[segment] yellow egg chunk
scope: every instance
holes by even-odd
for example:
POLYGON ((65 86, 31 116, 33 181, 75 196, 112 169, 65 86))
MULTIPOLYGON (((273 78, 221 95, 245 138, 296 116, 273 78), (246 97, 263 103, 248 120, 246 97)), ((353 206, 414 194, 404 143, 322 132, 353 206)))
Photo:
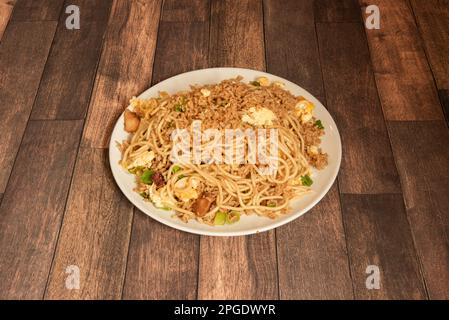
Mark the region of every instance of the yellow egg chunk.
POLYGON ((316 146, 312 146, 314 145, 308 147, 308 153, 312 155, 315 155, 319 153, 318 147, 316 146))
POLYGON ((163 208, 170 207, 174 205, 172 201, 169 198, 167 194, 161 191, 156 190, 156 185, 154 184, 150 186, 149 192, 149 196, 155 207, 159 208, 163 208))
POLYGON ((175 183, 174 188, 174 192, 177 197, 182 201, 186 202, 189 201, 193 199, 197 199, 199 195, 197 190, 199 183, 198 179, 192 178, 190 179, 186 177, 179 180, 175 183))
POLYGON ((274 81, 272 84, 277 87, 282 88, 286 87, 285 86, 285 84, 279 81, 274 81))
POLYGON ((155 155, 153 151, 145 151, 138 157, 133 160, 127 167, 127 169, 131 169, 137 167, 147 167, 147 168, 151 167, 152 160, 155 158, 155 155))
POLYGON ((270 82, 268 78, 266 77, 260 77, 255 80, 262 86, 269 86, 270 84, 270 82))
POLYGON ((242 117, 242 121, 256 126, 267 125, 272 125, 273 121, 277 119, 276 115, 270 109, 264 108, 257 109, 253 107, 251 107, 248 111, 248 113, 243 115, 242 117))
POLYGON ((210 90, 204 88, 200 90, 200 91, 204 97, 209 97, 211 93, 210 90))

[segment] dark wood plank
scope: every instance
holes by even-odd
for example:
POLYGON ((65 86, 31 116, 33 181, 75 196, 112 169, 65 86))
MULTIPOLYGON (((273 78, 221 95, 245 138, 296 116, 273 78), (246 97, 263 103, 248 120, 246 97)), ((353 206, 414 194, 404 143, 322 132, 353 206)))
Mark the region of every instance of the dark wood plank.
POLYGON ((114 0, 107 34, 96 80, 94 92, 89 109, 90 116, 84 131, 84 143, 89 146, 81 148, 78 158, 63 223, 46 294, 46 299, 70 299, 89 298, 120 299, 122 295, 131 230, 133 208, 118 188, 110 172, 106 149, 95 149, 90 146, 106 147, 110 132, 104 132, 113 127, 117 117, 125 107, 128 99, 148 86, 151 75, 153 56, 161 3, 160 1, 128 1, 114 0), (65 288, 66 267, 73 264, 79 266, 81 274, 80 290, 69 290, 65 288))
POLYGON ((269 0, 264 2, 265 41, 266 45, 267 71, 274 74, 285 78, 300 85, 321 100, 325 99, 321 73, 315 29, 313 1, 309 0, 303 1, 283 1, 269 0))
POLYGON ((0 147, 0 192, 4 192, 23 133, 32 108, 41 77, 55 31, 57 22, 10 22, 0 45, 0 106, 0 127, 3 137, 0 147))
POLYGON ((449 90, 439 90, 439 94, 440 102, 442 106, 444 114, 446 121, 446 122, 449 126, 449 90))
POLYGON ((428 291, 431 299, 449 299, 449 200, 448 196, 449 184, 449 132, 445 121, 427 121, 425 122, 389 122, 389 129, 394 153, 400 173, 407 211, 414 237, 416 246, 422 265, 428 291))
MULTIPOLYGON (((197 295, 199 240, 199 236, 186 233, 165 226, 155 221, 136 209, 132 232, 123 298, 128 299, 195 299, 197 295)), ((162 18, 159 27, 158 42, 155 56, 153 78, 153 83, 188 70, 207 67, 209 36, 209 11, 210 5, 208 0, 183 1, 166 0, 163 7, 162 18)))
POLYGON ((438 89, 449 89, 449 61, 448 57, 449 43, 449 2, 446 0, 430 0, 426 1, 418 0, 410 0, 414 12, 419 29, 421 33, 428 58, 434 74, 438 89))
MULTIPOLYGON (((339 200, 338 187, 334 186, 322 202, 308 214, 276 230, 280 299, 347 299, 353 297, 351 280, 350 275, 339 200), (302 259, 307 256, 307 260, 302 259)), ((324 93, 315 28, 313 0, 299 1, 270 1, 265 1, 264 6, 267 65, 267 70, 274 74, 283 76, 297 83, 311 92, 324 102, 324 93)))
POLYGON ((353 293, 344 232, 342 222, 338 189, 335 184, 324 199, 307 214, 276 230, 277 242, 280 299, 353 299, 353 293))
MULTIPOLYGON (((278 286, 275 235, 274 231, 270 231, 259 234, 243 237, 201 237, 200 246, 200 264, 198 290, 198 298, 203 299, 278 299, 278 286)), ((214 66, 237 66, 263 70, 264 66, 263 22, 262 5, 260 1, 212 1, 210 60, 214 66)))
POLYGON ((264 49, 264 43, 262 11, 263 11, 260 1, 252 0, 239 1, 239 4, 228 0, 226 1, 212 1, 211 10, 212 14, 209 59, 212 67, 218 66, 241 67, 252 68, 261 70, 265 68, 264 49))
POLYGON ((32 0, 16 0, 16 4, 14 10, 13 15, 11 19, 14 21, 57 21, 61 12, 65 0, 38 0, 40 1, 32 0))
POLYGON ((4 31, 9 21, 16 0, 0 0, 0 41, 1 41, 4 31))
POLYGON ((426 294, 414 248, 411 234, 409 229, 402 197, 400 194, 385 194, 367 195, 341 194, 343 214, 351 266, 351 272, 353 279, 355 295, 356 299, 426 299, 426 294), (366 280, 369 275, 366 271, 369 265, 379 266, 380 272, 380 289, 367 289, 366 280))
POLYGON ((163 15, 159 27, 158 40, 154 65, 153 80, 153 84, 180 73, 192 70, 206 68, 208 64, 209 26, 210 6, 209 1, 205 0, 193 1, 168 1, 164 2, 164 6, 163 15))
POLYGON ((360 22, 361 20, 360 12, 359 7, 356 0, 314 0, 315 13, 314 14, 316 22, 360 22))
POLYGON ((110 25, 105 40, 102 54, 96 77, 95 86, 82 141, 82 146, 99 147, 104 148, 108 146, 110 135, 117 119, 127 105, 130 98, 148 88, 150 82, 153 63, 153 53, 155 49, 160 11, 162 1, 144 0, 146 1, 134 0, 130 1, 115 1, 111 13, 110 25))
POLYGON ((170 228, 152 219, 139 210, 135 209, 134 219, 126 272, 126 277, 123 295, 123 299, 178 299, 187 300, 196 299, 197 295, 198 267, 199 241, 198 236, 170 228))
POLYGON ((0 207, 0 287, 0 298, 5 299, 42 299, 52 260, 63 213, 82 129, 82 121, 73 121, 35 122, 31 121, 28 126, 13 169, 10 180, 0 207))
POLYGON ((107 153, 107 149, 80 148, 59 239, 45 297, 47 299, 121 299, 132 219, 132 206, 118 188, 110 172, 107 153), (65 286, 66 276, 66 268, 71 265, 77 265, 80 270, 80 290, 68 290, 65 286))
POLYGON ((433 78, 424 50, 421 45, 420 38, 408 0, 391 1, 383 0, 369 1, 359 0, 364 14, 366 5, 377 5, 381 13, 381 29, 366 30, 372 60, 373 68, 380 98, 386 119, 391 120, 426 120, 439 119, 443 117, 438 101, 438 97, 433 78))
POLYGON ((321 60, 328 108, 336 120, 341 136, 344 148, 339 179, 340 191, 344 193, 400 193, 400 185, 392 154, 385 124, 375 85, 374 78, 370 64, 370 58, 363 27, 356 23, 332 23, 330 24, 317 24, 321 60))
POLYGON ((70 2, 79 6, 82 13, 82 25, 79 30, 68 30, 65 25, 65 15, 61 16, 52 47, 44 72, 41 84, 31 116, 32 119, 83 119, 86 114, 102 46, 102 42, 107 23, 112 0, 79 0, 70 2))

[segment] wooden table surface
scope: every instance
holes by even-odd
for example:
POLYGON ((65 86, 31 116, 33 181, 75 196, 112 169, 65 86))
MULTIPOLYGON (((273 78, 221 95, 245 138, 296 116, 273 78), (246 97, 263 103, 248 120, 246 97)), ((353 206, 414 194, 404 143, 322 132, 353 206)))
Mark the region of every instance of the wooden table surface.
POLYGON ((0 0, 0 251, 0 298, 55 299, 354 299, 449 299, 449 2, 445 0, 243 0, 183 0, 0 0), (275 230, 245 237, 219 238, 187 234, 162 225, 135 209, 119 190, 108 167, 107 146, 111 130, 129 98, 164 79, 185 71, 216 66, 245 67, 270 72, 299 84, 323 102, 336 121, 342 137, 343 157, 338 180, 324 199, 307 214, 275 230), (380 30, 369 30, 364 27, 365 7, 372 3, 380 7, 380 30), (67 30, 65 8, 71 3, 80 7, 81 29, 67 30), (80 267, 80 289, 67 289, 68 266, 80 267), (365 287, 370 265, 379 266, 380 290, 365 287))

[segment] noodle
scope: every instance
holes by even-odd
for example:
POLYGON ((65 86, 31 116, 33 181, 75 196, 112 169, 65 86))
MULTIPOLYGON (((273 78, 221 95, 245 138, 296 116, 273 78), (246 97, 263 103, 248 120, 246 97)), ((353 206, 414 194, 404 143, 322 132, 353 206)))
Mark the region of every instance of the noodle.
POLYGON ((327 165, 327 154, 322 152, 319 146, 324 131, 321 122, 312 116, 313 104, 302 97, 295 97, 278 83, 269 83, 266 78, 246 84, 239 78, 224 81, 216 85, 192 86, 190 91, 170 95, 162 91, 159 98, 143 99, 132 98, 130 111, 125 112, 125 129, 128 125, 127 116, 138 122, 138 127, 129 130, 132 134, 130 139, 121 143, 123 168, 136 175, 137 185, 136 190, 157 207, 174 210, 177 217, 186 222, 191 219, 212 225, 238 221, 241 214, 253 214, 273 218, 288 212, 290 200, 301 196, 310 191, 312 168, 321 169, 327 165), (191 161, 192 157, 173 160, 174 144, 172 133, 177 129, 184 130, 190 134, 187 147, 179 147, 182 152, 199 151, 202 157, 199 162, 191 161), (194 128, 194 121, 200 121, 202 130, 215 129, 223 130, 228 129, 240 130, 246 134, 239 138, 237 134, 229 140, 223 136, 216 136, 211 139, 200 140, 200 144, 190 147, 194 135, 201 137, 201 132, 194 128), (257 146, 266 140, 265 133, 269 133, 276 145, 270 144, 264 152, 270 151, 269 155, 258 153, 249 146, 250 133, 258 129, 266 129, 255 134, 257 146), (233 157, 240 157, 241 162, 226 161, 227 152, 233 153, 233 157), (203 156, 214 154, 215 149, 225 162, 203 156), (226 216, 226 220, 218 219, 226 216), (275 132, 276 140, 272 138, 275 132))

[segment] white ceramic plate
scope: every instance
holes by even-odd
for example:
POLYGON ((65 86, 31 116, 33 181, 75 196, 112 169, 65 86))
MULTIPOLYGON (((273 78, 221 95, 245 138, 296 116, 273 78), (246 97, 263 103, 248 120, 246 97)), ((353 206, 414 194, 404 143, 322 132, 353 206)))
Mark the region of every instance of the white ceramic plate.
POLYGON ((313 172, 313 179, 312 192, 301 198, 291 202, 292 212, 276 219, 272 219, 255 215, 247 216, 243 215, 238 223, 220 226, 209 226, 192 220, 185 223, 176 218, 172 217, 173 212, 155 208, 150 202, 146 202, 139 194, 133 191, 135 184, 134 176, 123 170, 119 163, 121 155, 116 143, 128 139, 128 134, 124 130, 124 118, 122 113, 116 124, 111 137, 109 148, 110 163, 113 175, 120 189, 133 204, 143 212, 159 222, 180 230, 197 234, 216 236, 234 236, 251 234, 272 229, 287 223, 307 212, 323 198, 335 180, 339 169, 341 158, 341 142, 338 130, 334 121, 326 109, 315 97, 299 86, 287 80, 264 72, 239 68, 210 68, 183 73, 163 81, 143 92, 138 98, 148 98, 157 96, 159 91, 165 91, 172 94, 182 90, 188 90, 190 84, 214 84, 226 79, 242 76, 244 82, 249 82, 260 76, 266 76, 272 81, 280 81, 285 84, 285 88, 295 95, 300 95, 313 102, 316 106, 314 115, 321 120, 325 128, 325 135, 322 140, 321 148, 329 154, 329 164, 325 169, 313 172))

